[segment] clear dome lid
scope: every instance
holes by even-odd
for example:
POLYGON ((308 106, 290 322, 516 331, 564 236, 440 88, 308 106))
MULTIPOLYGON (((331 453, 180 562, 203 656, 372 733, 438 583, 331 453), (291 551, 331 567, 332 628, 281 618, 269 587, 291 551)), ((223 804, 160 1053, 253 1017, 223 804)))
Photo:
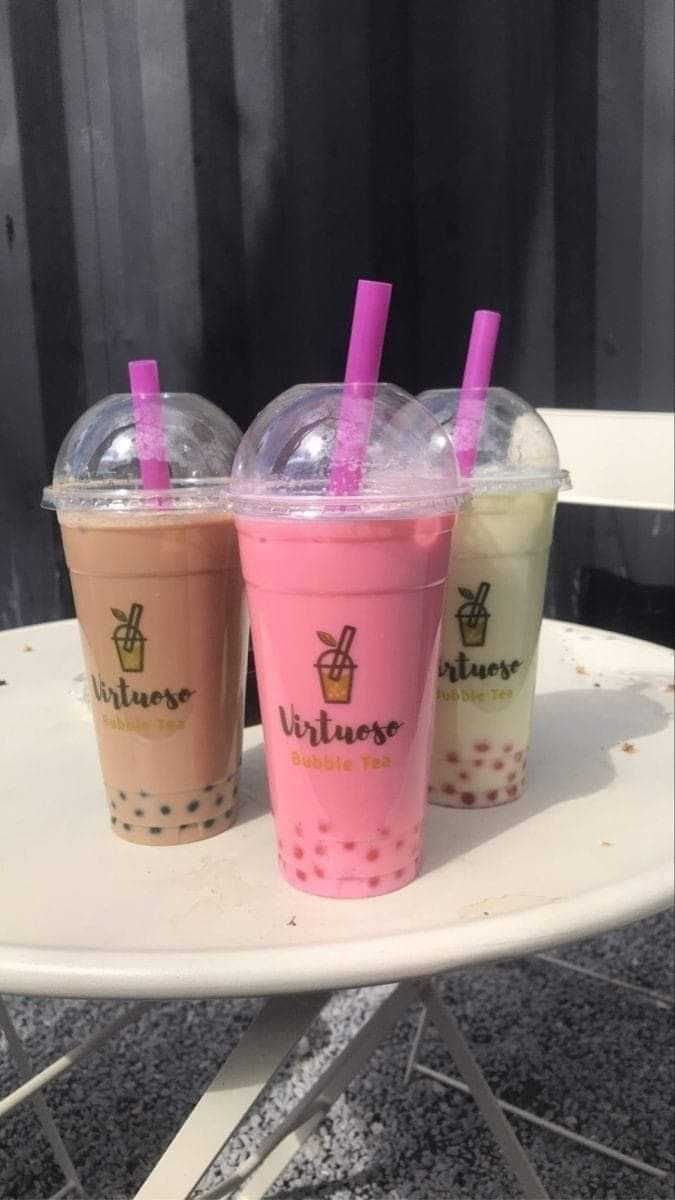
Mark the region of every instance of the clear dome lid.
POLYGON ((183 393, 162 393, 158 399, 162 461, 168 465, 169 487, 143 487, 139 449, 143 452, 143 432, 139 436, 130 394, 110 395, 92 406, 75 423, 63 441, 55 463, 52 485, 44 490, 43 507, 58 509, 143 510, 165 500, 167 510, 218 507, 229 502, 229 483, 234 457, 242 435, 237 425, 215 405, 199 395, 183 393))
POLYGON ((557 446, 550 430, 539 413, 520 396, 500 387, 473 392, 459 389, 442 389, 425 391, 417 398, 435 417, 452 439, 458 459, 466 475, 466 482, 471 493, 566 489, 570 486, 568 473, 560 468, 557 446), (474 459, 473 446, 476 458, 468 469, 465 464, 474 459))
POLYGON ((288 518, 410 516, 456 509, 462 490, 452 444, 432 414, 411 395, 389 384, 364 384, 324 383, 298 385, 273 400, 257 417, 242 439, 233 467, 231 489, 234 510, 237 514, 288 518), (344 439, 344 400, 352 406, 352 421, 356 421, 355 437, 344 439), (341 488, 335 488, 335 466, 339 461, 346 470, 341 488), (351 481, 349 488, 344 486, 345 477, 351 481))

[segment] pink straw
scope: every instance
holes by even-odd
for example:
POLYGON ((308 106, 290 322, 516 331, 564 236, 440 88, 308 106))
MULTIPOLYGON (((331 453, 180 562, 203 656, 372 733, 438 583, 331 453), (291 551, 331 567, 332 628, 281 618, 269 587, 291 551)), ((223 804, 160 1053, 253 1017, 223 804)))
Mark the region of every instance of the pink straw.
POLYGON ((136 434, 137 449, 141 473, 142 486, 146 490, 168 490, 171 486, 170 470, 166 457, 166 450, 162 418, 162 410, 157 362, 153 360, 137 360, 128 363, 136 434))
POLYGON ((330 495, 356 495, 360 490, 371 423, 373 402, 379 374, 382 351, 388 316, 392 287, 389 283, 359 279, 357 288, 347 360, 339 423, 329 486, 330 495))
POLYGON ((489 387, 493 361, 501 318, 498 312, 478 309, 474 314, 465 367, 455 429, 454 445, 461 474, 468 478, 473 472, 487 392, 489 387))

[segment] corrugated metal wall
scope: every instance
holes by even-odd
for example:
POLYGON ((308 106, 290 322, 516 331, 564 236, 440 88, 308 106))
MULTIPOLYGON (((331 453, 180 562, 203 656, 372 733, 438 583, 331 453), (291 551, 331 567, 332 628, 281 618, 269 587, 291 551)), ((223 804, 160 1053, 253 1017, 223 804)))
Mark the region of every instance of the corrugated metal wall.
MULTIPOLYGON (((355 276, 391 277, 397 285, 384 374, 412 389, 458 380, 472 308, 497 306, 506 313, 496 376, 537 404, 660 409, 672 403, 673 0, 169 0, 0 0, 0 171, 2 206, 0 361, 0 626, 54 618, 71 610, 52 518, 39 511, 39 496, 63 434, 81 409, 109 391, 124 389, 127 358, 157 355, 166 387, 202 391, 245 425, 267 400, 293 382, 341 374, 355 276)), ((579 563, 598 565, 647 583, 668 583, 668 519, 568 512, 562 520, 549 605, 552 611, 579 616, 579 563)))

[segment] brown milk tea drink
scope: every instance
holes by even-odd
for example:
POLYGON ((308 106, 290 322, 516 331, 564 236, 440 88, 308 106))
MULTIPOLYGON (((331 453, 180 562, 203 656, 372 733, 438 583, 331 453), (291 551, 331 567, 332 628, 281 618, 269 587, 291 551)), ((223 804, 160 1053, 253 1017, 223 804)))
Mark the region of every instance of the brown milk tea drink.
POLYGON ((161 458, 156 459, 154 473, 147 453, 154 434, 138 420, 138 396, 110 395, 85 413, 66 437, 56 462, 53 484, 45 493, 45 504, 57 511, 78 616, 89 691, 112 830, 130 842, 169 846, 212 836, 228 828, 236 819, 248 626, 234 524, 229 505, 229 472, 241 434, 232 421, 207 400, 191 394, 156 396, 155 421, 161 421, 161 458))
MULTIPOLYGON (((466 499, 455 529, 442 628, 435 726, 429 794, 432 803, 467 809, 497 806, 519 798, 524 787, 535 684, 537 654, 548 562, 558 491, 568 483, 566 473, 560 470, 555 442, 543 419, 522 398, 501 389, 488 389, 475 399, 481 417, 466 499)), ((458 444, 457 419, 461 398, 466 407, 467 389, 426 392, 420 398, 458 444)))

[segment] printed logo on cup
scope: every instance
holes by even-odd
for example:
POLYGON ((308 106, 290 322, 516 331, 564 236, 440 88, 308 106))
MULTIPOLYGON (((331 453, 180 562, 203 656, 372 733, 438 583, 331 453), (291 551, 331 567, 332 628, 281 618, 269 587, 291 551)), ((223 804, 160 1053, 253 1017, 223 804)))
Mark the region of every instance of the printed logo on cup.
POLYGON ((119 623, 112 634, 112 639, 115 645, 121 669, 128 673, 144 671, 145 644, 147 640, 141 631, 140 626, 141 617, 143 612, 143 605, 133 602, 127 616, 122 609, 114 608, 110 610, 119 623))
POLYGON ((354 626, 344 624, 338 640, 330 633, 323 631, 317 631, 317 636, 322 643, 328 647, 319 657, 315 664, 319 677, 322 694, 325 704, 349 704, 351 700, 356 665, 350 653, 357 631, 354 626))
POLYGON ((458 591, 465 599, 465 603, 460 606, 455 615, 458 622, 463 647, 484 647, 490 614, 484 605, 491 587, 489 582, 483 580, 478 587, 475 593, 466 587, 459 587, 458 591))

